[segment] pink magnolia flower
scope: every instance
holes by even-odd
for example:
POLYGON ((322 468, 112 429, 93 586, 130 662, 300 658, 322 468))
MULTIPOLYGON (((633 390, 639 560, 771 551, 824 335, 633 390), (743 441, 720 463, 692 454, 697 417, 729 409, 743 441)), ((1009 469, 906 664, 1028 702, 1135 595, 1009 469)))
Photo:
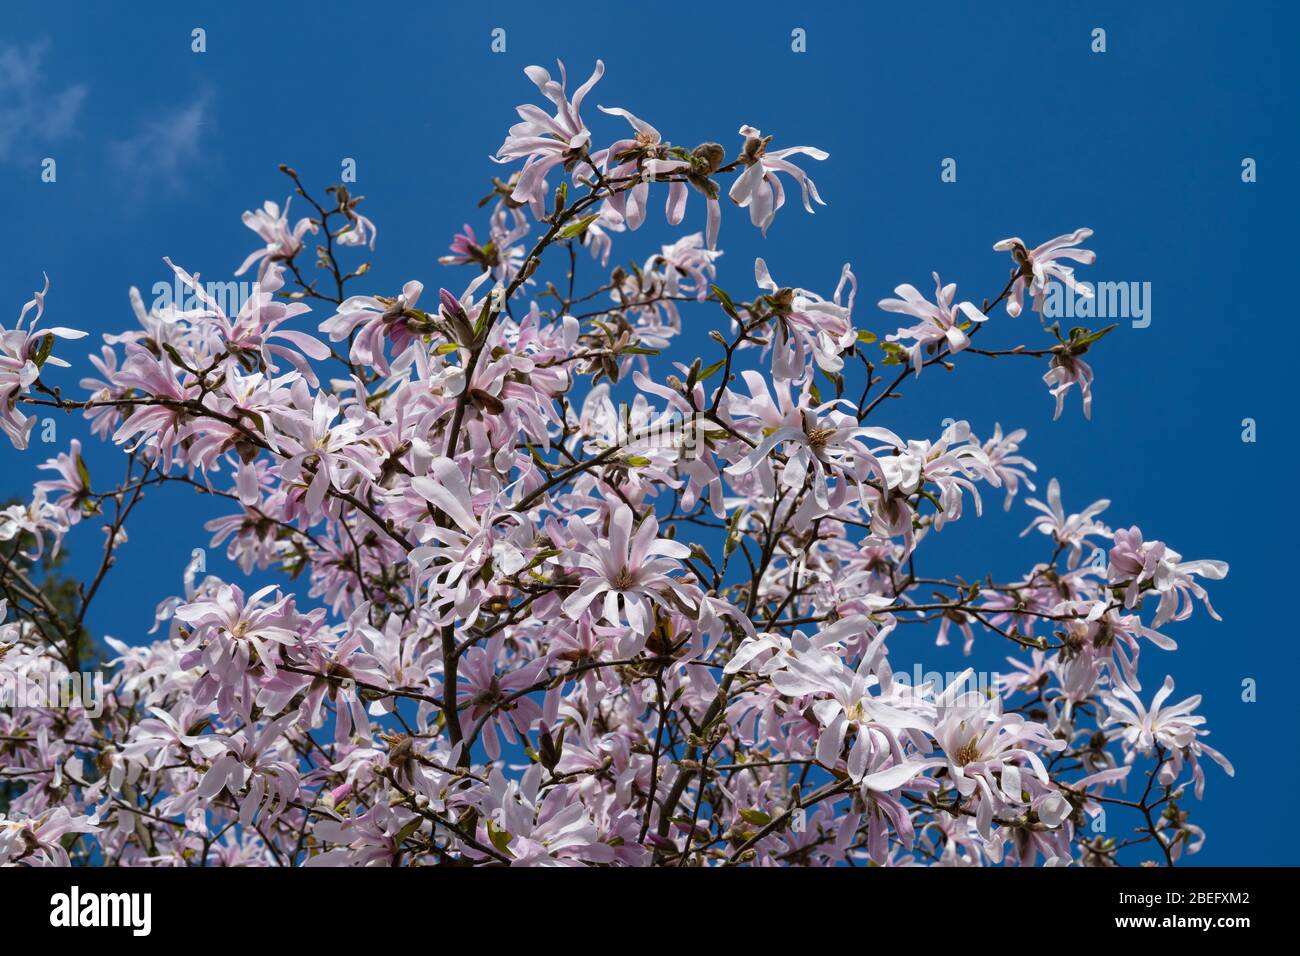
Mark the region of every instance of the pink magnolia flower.
MULTIPOLYGON (((659 176, 689 168, 691 164, 683 159, 667 159, 667 144, 663 143, 659 131, 627 110, 597 106, 604 113, 623 117, 634 129, 635 137, 617 141, 605 150, 593 155, 593 162, 606 169, 606 177, 616 180, 637 177, 638 181, 629 189, 618 192, 607 200, 631 231, 637 229, 645 219, 650 183, 659 176)), ((679 179, 669 184, 666 214, 670 226, 681 222, 687 195, 687 185, 679 179)))
POLYGON ((1150 754, 1157 746, 1167 751, 1167 761, 1161 768, 1158 778, 1162 785, 1169 786, 1180 776, 1185 761, 1192 763, 1196 796, 1201 799, 1204 790, 1205 776, 1199 762, 1201 756, 1210 756, 1230 777, 1235 775, 1234 768, 1224 755, 1200 740, 1210 732, 1202 728, 1206 718, 1192 712, 1200 705, 1201 695, 1194 695, 1170 706, 1164 705, 1176 686, 1169 676, 1153 697, 1150 708, 1145 707, 1135 690, 1121 681, 1116 681, 1111 691, 1102 697, 1109 713, 1102 726, 1119 726, 1126 749, 1125 763, 1131 764, 1137 755, 1150 754))
POLYGON ((288 221, 288 212, 292 197, 288 197, 282 211, 276 203, 268 200, 257 211, 246 211, 243 215, 244 224, 266 242, 265 247, 250 254, 236 271, 234 275, 241 275, 255 263, 260 262, 259 279, 275 264, 292 259, 302 250, 304 237, 309 233, 315 234, 319 229, 311 219, 304 217, 291 227, 288 221))
POLYGON ((1124 683, 1118 681, 1104 699, 1109 711, 1106 725, 1121 724, 1124 739, 1133 752, 1145 754, 1150 753, 1157 744, 1170 750, 1182 750, 1194 740, 1205 717, 1191 714, 1201 701, 1200 695, 1195 695, 1167 708, 1163 706, 1175 687, 1172 678, 1167 676, 1160 690, 1154 695, 1150 709, 1146 707, 1136 693, 1124 683))
POLYGON ((544 657, 532 661, 522 667, 503 673, 498 670, 496 662, 501 658, 503 636, 497 635, 485 646, 472 647, 464 655, 457 675, 460 682, 455 690, 459 708, 466 713, 460 720, 465 730, 482 723, 482 739, 487 753, 494 761, 501 756, 500 742, 496 732, 498 728, 509 745, 517 744, 516 730, 521 733, 543 715, 538 702, 522 692, 535 685, 547 666, 544 657))
POLYGON ((281 434, 281 450, 288 456, 279 466, 279 476, 291 482, 303 481, 306 486, 303 502, 310 517, 318 514, 329 490, 346 491, 351 481, 371 482, 375 479, 374 456, 362 442, 363 422, 349 416, 339 423, 340 405, 336 397, 317 392, 307 409, 306 391, 301 380, 295 388, 295 401, 302 403, 295 407, 273 410, 273 417, 281 434))
POLYGON ((214 759, 191 794, 179 796, 161 812, 175 812, 183 807, 187 798, 199 801, 208 801, 224 791, 238 804, 240 825, 251 827, 254 823, 273 824, 276 817, 286 809, 298 790, 299 773, 292 759, 293 753, 284 737, 284 732, 297 716, 291 713, 266 724, 256 731, 246 726, 224 741, 224 753, 214 759))
POLYGON ((432 326, 427 324, 415 310, 423 290, 423 283, 410 281, 404 284, 401 294, 393 298, 370 296, 353 296, 344 300, 333 317, 321 323, 319 327, 334 342, 351 339, 349 356, 354 363, 373 367, 384 375, 391 371, 384 348, 390 341, 395 355, 402 353, 423 333, 432 332, 432 326))
POLYGON ((458 465, 450 459, 439 457, 429 465, 429 475, 411 478, 410 487, 423 500, 445 514, 452 524, 448 528, 433 522, 420 522, 418 534, 419 545, 409 553, 408 560, 420 571, 428 570, 425 587, 430 601, 441 612, 450 604, 456 615, 470 623, 476 620, 484 593, 480 574, 490 561, 501 574, 514 575, 529 563, 520 548, 504 533, 494 533, 494 525, 511 515, 494 507, 495 494, 489 491, 476 496, 472 493, 458 465))
POLYGON ((857 288, 856 279, 848 263, 843 266, 838 284, 830 301, 805 289, 781 289, 771 276, 765 261, 759 257, 755 262, 756 285, 765 290, 777 316, 772 341, 772 366, 774 378, 801 382, 811 372, 810 357, 817 367, 830 374, 840 373, 844 366, 843 356, 857 341, 857 331, 852 322, 852 310, 857 288), (846 284, 849 289, 846 302, 840 303, 846 284))
POLYGON ((902 441, 886 429, 859 426, 856 418, 837 409, 841 402, 833 401, 811 408, 806 384, 798 403, 793 402, 786 384, 778 380, 775 384, 778 404, 774 403, 761 376, 747 372, 743 374, 751 390, 751 399, 736 403, 734 414, 750 416, 763 425, 763 437, 745 457, 724 469, 730 475, 743 476, 759 468, 760 480, 774 488, 774 478, 768 458, 778 446, 789 443, 795 446, 788 454, 780 474, 780 486, 790 489, 801 488, 807 475, 811 475, 813 483, 813 500, 819 508, 827 510, 841 506, 847 498, 851 482, 859 484, 871 473, 884 478, 884 466, 859 439, 866 438, 902 441), (839 478, 832 493, 827 478, 839 478))
POLYGON ((655 607, 666 607, 674 599, 691 608, 697 603, 689 590, 670 575, 680 569, 679 560, 690 557, 690 549, 681 543, 658 537, 658 521, 652 513, 646 515, 635 529, 632 509, 619 501, 609 507, 606 536, 599 539, 586 522, 576 516, 566 527, 576 545, 565 552, 564 559, 587 572, 576 591, 563 601, 563 612, 575 621, 587 613, 616 627, 626 623, 631 632, 619 643, 618 653, 624 656, 634 653, 642 647, 655 623, 655 607))
POLYGON ((1091 229, 1081 228, 1072 233, 1056 237, 1030 250, 1018 236, 998 241, 992 248, 996 251, 1010 251, 1017 265, 1007 304, 1007 313, 1014 318, 1022 311, 1024 294, 1027 287, 1033 299, 1033 309, 1041 313, 1045 302, 1047 285, 1051 279, 1057 279, 1072 291, 1076 291, 1090 299, 1093 293, 1090 287, 1078 285, 1074 277, 1073 268, 1062 264, 1062 259, 1091 264, 1095 261, 1095 252, 1074 247, 1094 234, 1091 229))
POLYGON ((184 406, 199 394, 199 384, 176 366, 168 355, 156 356, 145 347, 133 343, 126 346, 127 358, 119 371, 116 382, 121 387, 132 388, 152 397, 153 401, 136 405, 113 433, 113 442, 120 444, 130 443, 129 450, 146 449, 166 470, 185 456, 179 446, 193 421, 184 406))
POLYGON ((17 450, 25 449, 34 420, 17 411, 17 397, 37 380, 44 364, 68 368, 67 362, 51 353, 55 338, 74 340, 84 337, 87 333, 70 328, 56 327, 37 332, 35 327, 44 314, 44 301, 51 285, 46 275, 44 288, 23 306, 12 330, 0 329, 0 427, 17 450), (36 310, 29 326, 24 330, 23 324, 32 308, 36 310))
POLYGON ((59 806, 37 817, 20 820, 10 820, 0 813, 0 865, 14 865, 18 864, 67 867, 71 866, 69 855, 64 846, 65 838, 74 834, 93 834, 99 832, 99 827, 87 815, 74 815, 67 807, 59 806))
MULTIPOLYGON (((1066 741, 1055 738, 1043 725, 1028 721, 1018 713, 1002 713, 998 698, 989 699, 979 692, 956 693, 968 676, 969 671, 951 684, 941 697, 934 735, 946 758, 947 776, 962 796, 977 798, 976 821, 982 837, 990 838, 992 821, 1007 807, 1024 806, 1023 789, 1035 782, 1046 788, 1052 781, 1038 750, 1057 751, 1065 749, 1066 741), (1022 773, 1022 763, 1028 763, 1033 775, 1022 773)), ((1056 826, 1068 811, 1068 804, 1058 796, 1036 807, 1043 822, 1056 826)))
POLYGON ((169 761, 183 759, 185 754, 192 751, 204 760, 212 760, 225 752, 227 746, 223 740, 212 734, 192 733, 187 729, 202 723, 199 708, 192 700, 186 700, 178 706, 178 717, 160 707, 152 707, 149 711, 153 716, 140 721, 132 738, 120 751, 125 761, 138 761, 153 770, 159 770, 169 761))
POLYGON ((311 383, 316 383, 316 376, 303 355, 320 361, 329 357, 329 349, 309 334, 278 327, 288 320, 311 310, 304 303, 285 303, 275 298, 275 293, 283 288, 282 270, 274 264, 263 270, 253 292, 243 303, 233 321, 199 281, 198 275, 191 275, 164 257, 167 264, 208 310, 201 317, 214 323, 227 349, 236 354, 249 353, 258 355, 268 371, 276 372, 275 357, 284 358, 311 383), (272 341, 276 339, 282 340, 295 348, 272 341))
POLYGON ((544 215, 543 204, 546 193, 546 175, 557 165, 575 163, 591 143, 591 134, 579 115, 583 99, 604 73, 604 63, 598 60, 590 78, 575 91, 570 101, 566 92, 567 77, 563 63, 559 63, 560 79, 557 83, 543 67, 527 66, 525 73, 538 89, 557 108, 554 117, 534 105, 521 105, 516 110, 523 122, 514 125, 493 159, 504 164, 523 157, 525 164, 510 198, 517 203, 531 203, 538 218, 544 215))
POLYGON ((552 789, 545 797, 540 796, 541 766, 535 763, 519 781, 509 781, 498 771, 494 771, 489 783, 490 789, 481 806, 484 821, 478 829, 483 843, 490 842, 509 857, 511 866, 576 866, 585 863, 610 863, 616 858, 614 848, 601 841, 599 833, 582 803, 569 800, 564 787, 552 789))
POLYGON ((1017 429, 1003 436, 1001 424, 996 422, 993 435, 982 447, 991 468, 1005 489, 1004 510, 1010 510, 1011 503, 1018 492, 1021 481, 1032 492, 1037 488, 1026 473, 1037 471, 1035 464, 1019 454, 1019 446, 1028 433, 1025 429, 1017 429))
POLYGON ((340 245, 346 247, 368 247, 373 251, 377 237, 377 229, 373 221, 364 215, 356 212, 350 205, 345 213, 349 221, 335 236, 335 241, 340 245))
POLYGON ((51 555, 58 553, 60 543, 73 521, 68 511, 48 501, 44 490, 34 489, 33 499, 29 505, 15 504, 0 511, 0 542, 12 540, 21 533, 33 536, 33 550, 24 556, 37 561, 45 552, 47 534, 52 537, 51 555))
POLYGON ((60 495, 52 503, 66 515, 69 525, 77 524, 83 514, 83 506, 91 509, 95 507, 90 500, 89 474, 81 454, 81 442, 74 438, 70 443, 69 450, 42 464, 38 468, 56 472, 59 478, 35 482, 34 491, 42 496, 60 495))
POLYGON ((769 152, 771 136, 763 137, 758 129, 745 124, 738 132, 746 140, 740 159, 747 167, 744 173, 736 179, 729 192, 729 197, 739 206, 750 210, 751 221, 765 235, 777 212, 785 202, 784 189, 776 173, 783 173, 792 177, 801 187, 804 209, 812 215, 813 209, 809 199, 825 206, 810 176, 789 161, 788 157, 803 154, 820 161, 829 158, 829 154, 817 148, 804 146, 789 147, 769 152))
POLYGON ((878 306, 887 311, 905 314, 921 320, 917 325, 903 328, 885 339, 890 342, 912 341, 906 350, 916 374, 920 376, 926 349, 944 342, 953 354, 966 348, 970 339, 960 327, 959 311, 969 322, 984 322, 988 317, 970 301, 962 301, 953 306, 956 284, 943 285, 937 272, 932 274, 936 288, 935 303, 929 303, 911 284, 902 284, 894 290, 902 299, 882 299, 878 306))
POLYGON ((1125 586, 1124 597, 1125 607, 1134 608, 1139 602, 1146 584, 1160 594, 1160 602, 1151 626, 1157 628, 1171 620, 1184 620, 1191 615, 1193 598, 1201 599, 1212 619, 1221 620, 1210 604, 1206 591, 1194 580, 1197 576, 1219 581, 1228 575, 1227 562, 1212 560, 1183 561, 1181 555, 1159 541, 1145 542, 1139 527, 1116 531, 1110 554, 1108 577, 1111 584, 1125 586))
POLYGON ((202 663, 216 680, 242 679, 251 667, 262 668, 271 676, 276 675, 276 664, 279 653, 275 645, 294 646, 299 639, 291 618, 286 614, 291 598, 284 595, 263 607, 260 600, 278 588, 273 583, 246 597, 237 585, 222 585, 210 600, 201 600, 176 608, 175 617, 193 627, 185 647, 193 652, 191 665, 202 663))
POLYGON ((1026 499, 1026 504, 1040 512, 1022 533, 1021 538, 1035 530, 1051 537, 1057 543, 1070 549, 1069 567, 1076 567, 1090 536, 1111 537, 1111 530, 1095 518, 1110 506, 1109 499, 1101 499, 1094 502, 1080 513, 1066 515, 1062 505, 1059 482, 1055 477, 1049 481, 1046 504, 1034 498, 1026 499))
POLYGON ((912 779, 930 763, 916 762, 894 764, 867 775, 875 757, 900 754, 908 732, 933 733, 932 716, 924 712, 924 705, 913 696, 873 696, 870 691, 881 684, 875 672, 877 653, 864 653, 857 667, 851 669, 838 654, 806 641, 797 642, 791 655, 780 658, 784 668, 771 673, 774 688, 786 697, 816 697, 811 709, 824 729, 818 738, 816 750, 817 761, 832 770, 839 761, 845 737, 849 728, 856 728, 855 743, 847 759, 849 778, 869 789, 892 790, 912 779))
POLYGON ((1072 387, 1078 385, 1082 398, 1082 406, 1085 417, 1090 419, 1092 399, 1091 387, 1094 375, 1091 366, 1067 347, 1060 347, 1054 350, 1048 372, 1044 374, 1043 381, 1049 386, 1049 390, 1056 400, 1054 420, 1059 418, 1063 410, 1065 398, 1072 387))
POLYGON ((525 260, 525 248, 519 241, 528 234, 531 227, 519 210, 498 206, 491 215, 488 240, 481 245, 471 225, 465 224, 462 231, 454 237, 450 247, 451 254, 439 257, 439 263, 445 265, 474 265, 492 274, 497 281, 509 283, 517 275, 525 260))

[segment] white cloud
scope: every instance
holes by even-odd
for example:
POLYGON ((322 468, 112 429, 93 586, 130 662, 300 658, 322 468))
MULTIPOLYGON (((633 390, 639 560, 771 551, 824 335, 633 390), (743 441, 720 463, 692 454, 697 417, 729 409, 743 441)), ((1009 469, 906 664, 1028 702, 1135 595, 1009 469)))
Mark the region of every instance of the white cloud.
POLYGON ((84 84, 74 84, 59 90, 51 89, 45 81, 43 62, 50 46, 47 39, 24 47, 0 45, 0 161, 25 158, 74 132, 88 89, 84 84))
POLYGON ((203 130, 210 122, 211 93, 203 90, 192 103, 160 114, 141 123, 137 131, 128 138, 111 142, 108 147, 110 161, 120 176, 133 178, 137 190, 152 190, 160 186, 175 191, 185 186, 185 172, 201 162, 204 155, 201 145, 203 130))

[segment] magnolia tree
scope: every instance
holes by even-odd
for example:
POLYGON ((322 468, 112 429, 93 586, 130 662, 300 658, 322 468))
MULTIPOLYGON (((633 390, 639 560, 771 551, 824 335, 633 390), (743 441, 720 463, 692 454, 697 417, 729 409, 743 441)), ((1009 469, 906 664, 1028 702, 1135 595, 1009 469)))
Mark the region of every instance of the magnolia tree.
POLYGON ((1206 742, 1196 696, 1170 704, 1171 679, 1153 690, 1139 681, 1139 655, 1176 650, 1165 628, 1211 607, 1198 580, 1224 577, 1221 561, 1187 561, 1165 543, 1101 523, 1106 500, 1072 514, 1052 479, 1027 531, 1041 533, 1042 561, 1004 582, 972 567, 944 576, 923 558, 925 540, 981 506, 981 484, 1012 501, 1032 484, 1022 429, 977 437, 965 420, 911 439, 887 427, 894 400, 918 377, 1004 355, 1040 363, 1058 414, 1074 392, 1088 415, 1093 374, 1084 356, 1104 333, 1035 322, 1055 282, 1086 295, 1068 263, 1092 263, 1087 228, 1039 244, 1003 239, 1011 271, 982 299, 963 300, 936 276, 933 298, 905 283, 878 304, 899 326, 878 340, 854 313, 857 280, 847 264, 830 296, 778 283, 763 260, 724 291, 715 272, 723 207, 739 207, 765 233, 795 185, 808 212, 822 198, 800 163, 828 156, 742 127, 735 158, 718 142, 682 149, 628 110, 597 108, 613 131, 600 138, 586 126, 601 66, 575 91, 540 66, 525 71, 545 103, 523 105, 500 150, 481 235, 467 225, 440 262, 477 273, 460 293, 420 283, 362 293, 377 230, 344 186, 313 194, 287 166, 301 219, 271 201, 243 217, 260 244, 235 274, 257 270, 252 294, 233 308, 170 260, 189 301, 148 309, 132 289, 138 329, 108 336, 73 399, 56 374, 76 329, 40 328, 49 282, 0 336, 0 425, 18 450, 57 412, 85 414, 91 433, 121 449, 126 474, 116 486, 89 472, 77 441, 43 466, 51 475, 1 515, 0 687, 26 694, 0 711, 0 864, 347 865, 1115 865, 1122 857, 1171 864, 1201 845, 1184 793, 1203 793, 1205 757, 1232 769, 1206 742), (204 526, 243 574, 276 575, 265 588, 208 574, 199 551, 179 595, 158 606, 153 644, 113 641, 101 684, 62 693, 87 667, 83 625, 146 492, 172 482, 218 497, 227 514, 204 526), (1012 667, 993 681, 907 679, 919 651, 957 639, 1004 642, 1012 667), (43 566, 75 527, 106 525, 99 571, 56 604, 43 566), (656 216, 699 227, 638 264, 610 267, 613 242, 656 216), (691 364, 669 361, 688 308, 717 348, 691 364), (984 335, 1036 342, 977 348, 984 335))

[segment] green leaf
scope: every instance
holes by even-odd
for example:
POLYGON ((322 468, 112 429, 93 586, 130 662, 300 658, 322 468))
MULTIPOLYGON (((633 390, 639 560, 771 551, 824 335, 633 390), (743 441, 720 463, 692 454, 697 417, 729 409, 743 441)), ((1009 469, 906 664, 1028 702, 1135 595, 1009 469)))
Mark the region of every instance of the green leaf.
POLYGON ((771 816, 761 810, 743 809, 739 809, 738 814, 748 823, 758 826, 764 826, 771 822, 771 816))
POLYGON ((906 351, 896 343, 890 342, 881 342, 880 346, 887 356, 882 360, 882 364, 888 365, 897 364, 904 364, 907 359, 906 351))
POLYGON ((503 853, 507 852, 509 844, 513 838, 512 834, 500 827, 492 820, 488 820, 487 825, 490 840, 493 846, 499 851, 503 853))
POLYGON ((448 342, 440 345, 435 349, 435 354, 439 356, 444 356, 456 352, 462 347, 455 343, 448 342))
POLYGON ((725 291, 715 284, 711 284, 710 289, 716 295, 723 310, 733 319, 740 321, 740 317, 732 299, 725 291))
POLYGON ((42 368, 52 351, 55 337, 52 333, 48 333, 43 336, 41 340, 34 358, 34 362, 38 368, 42 368))
POLYGON ((873 333, 867 330, 859 330, 857 333, 857 341, 866 344, 870 344, 877 341, 877 336, 873 333))
POLYGON ((697 377, 697 381, 704 381, 723 368, 726 363, 724 358, 702 370, 697 377))
POLYGON ((549 548, 542 550, 535 554, 530 563, 524 570, 526 571, 538 567, 551 557, 560 556, 563 552, 557 549, 549 548))
POLYGON ((572 223, 560 230, 558 234, 558 238, 563 239, 568 239, 581 236, 594 221, 599 218, 599 214, 591 214, 576 222, 572 223))
POLYGON ((724 556, 729 556, 739 544, 739 524, 742 517, 742 509, 736 508, 732 512, 729 518, 728 523, 727 536, 724 545, 724 556))
POLYGON ((1097 332, 1092 332, 1085 328, 1072 328, 1070 343, 1072 350, 1085 350, 1118 326, 1116 322, 1097 332))
POLYGON ((395 841, 398 846, 418 831, 423 822, 423 818, 418 816, 403 826, 396 836, 395 841))

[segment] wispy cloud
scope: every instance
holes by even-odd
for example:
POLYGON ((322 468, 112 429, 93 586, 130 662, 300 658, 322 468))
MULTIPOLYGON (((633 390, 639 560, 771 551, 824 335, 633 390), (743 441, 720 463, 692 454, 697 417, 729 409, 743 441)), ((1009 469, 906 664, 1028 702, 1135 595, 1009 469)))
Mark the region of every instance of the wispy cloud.
POLYGON ((51 45, 47 39, 22 47, 0 44, 0 161, 27 158, 47 146, 70 135, 75 129, 88 89, 84 84, 75 84, 59 89, 52 89, 45 77, 44 61, 51 45))
POLYGON ((202 162, 204 155, 201 142, 205 128, 211 125, 211 92, 204 90, 190 103, 162 113, 142 122, 136 132, 128 138, 111 142, 108 147, 109 162, 124 176, 134 180, 136 190, 156 190, 159 186, 176 192, 184 187, 187 173, 202 162))

